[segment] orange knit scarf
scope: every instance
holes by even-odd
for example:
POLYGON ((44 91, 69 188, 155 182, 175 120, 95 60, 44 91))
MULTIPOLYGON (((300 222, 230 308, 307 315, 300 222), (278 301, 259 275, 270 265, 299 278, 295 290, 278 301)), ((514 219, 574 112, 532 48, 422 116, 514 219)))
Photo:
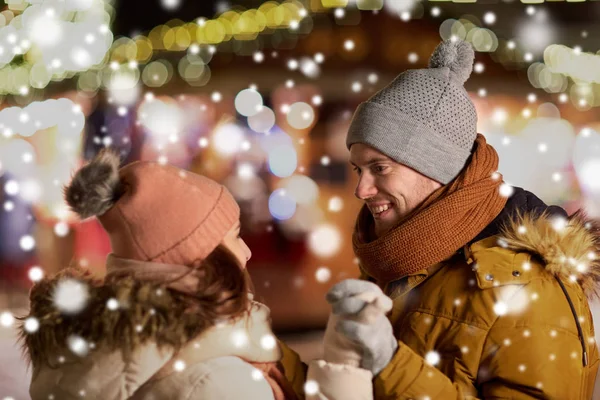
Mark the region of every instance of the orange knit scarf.
POLYGON ((470 161, 457 178, 434 192, 395 228, 370 243, 361 239, 368 237, 374 222, 369 210, 364 205, 359 213, 353 237, 353 249, 364 271, 379 282, 387 283, 417 272, 446 259, 479 234, 501 211, 508 200, 499 193, 499 187, 502 183, 502 176, 496 173, 498 165, 498 156, 493 147, 487 144, 483 135, 479 134, 476 140, 476 145, 470 161))

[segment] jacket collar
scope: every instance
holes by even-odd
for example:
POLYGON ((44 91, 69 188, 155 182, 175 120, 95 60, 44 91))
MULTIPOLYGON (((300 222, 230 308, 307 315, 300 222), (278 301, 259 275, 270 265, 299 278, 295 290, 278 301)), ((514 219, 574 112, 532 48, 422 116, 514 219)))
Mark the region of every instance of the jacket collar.
POLYGON ((583 213, 577 213, 568 218, 547 213, 540 215, 533 213, 522 214, 518 214, 514 219, 508 221, 499 234, 480 240, 465 247, 465 256, 468 263, 472 264, 481 287, 490 287, 505 283, 526 283, 530 267, 529 262, 531 258, 538 260, 545 270, 562 281, 574 283, 578 283, 589 297, 598 295, 600 276, 600 228, 590 221, 586 221, 583 213), (495 262, 485 262, 492 257, 495 262))

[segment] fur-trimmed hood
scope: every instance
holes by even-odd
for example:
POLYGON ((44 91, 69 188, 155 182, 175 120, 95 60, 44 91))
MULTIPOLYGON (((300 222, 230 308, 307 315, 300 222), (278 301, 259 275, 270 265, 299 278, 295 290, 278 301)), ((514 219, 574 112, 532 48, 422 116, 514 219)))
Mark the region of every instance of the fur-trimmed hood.
POLYGON ((512 250, 527 252, 536 256, 542 260, 546 270, 562 280, 567 281, 578 282, 588 297, 599 297, 600 287, 600 227, 597 223, 587 220, 582 212, 578 212, 567 218, 560 216, 552 216, 545 213, 538 215, 534 213, 519 214, 505 225, 501 232, 501 238, 499 244, 512 250))
MULTIPOLYGON (((281 360, 281 351, 271 330, 268 307, 253 301, 251 310, 240 318, 227 320, 209 326, 190 310, 186 296, 158 285, 141 282, 128 278, 108 283, 94 279, 86 272, 76 269, 69 269, 54 278, 42 280, 32 288, 30 296, 31 309, 20 328, 20 337, 26 357, 30 360, 33 370, 31 393, 33 398, 46 398, 50 392, 61 398, 75 398, 83 382, 91 383, 86 386, 86 398, 101 398, 106 399, 127 398, 148 381, 173 372, 177 361, 189 366, 219 357, 234 356, 249 362, 265 363, 281 360), (85 307, 75 315, 69 313, 58 290, 64 284, 78 285, 80 300, 85 300, 85 307)), ((72 307, 74 299, 67 299, 72 307)))

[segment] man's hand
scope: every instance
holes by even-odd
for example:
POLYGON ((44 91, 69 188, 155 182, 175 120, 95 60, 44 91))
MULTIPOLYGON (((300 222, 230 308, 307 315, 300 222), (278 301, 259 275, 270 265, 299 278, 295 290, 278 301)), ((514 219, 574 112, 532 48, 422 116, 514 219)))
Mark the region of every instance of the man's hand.
POLYGON ((332 306, 332 312, 325 335, 325 360, 329 362, 351 364, 369 370, 376 375, 387 365, 397 350, 398 344, 393 334, 393 329, 386 314, 392 307, 392 300, 384 294, 378 286, 370 282, 362 280, 349 279, 334 285, 327 294, 326 299, 332 306))

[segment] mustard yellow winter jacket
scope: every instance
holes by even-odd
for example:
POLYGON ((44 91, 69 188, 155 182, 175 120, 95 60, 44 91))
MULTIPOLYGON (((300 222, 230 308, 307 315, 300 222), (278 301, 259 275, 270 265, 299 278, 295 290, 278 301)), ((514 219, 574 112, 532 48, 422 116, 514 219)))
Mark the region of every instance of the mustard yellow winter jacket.
MULTIPOLYGON (((596 292, 600 272, 597 231, 577 216, 568 221, 551 218, 530 218, 526 216, 518 224, 514 222, 503 232, 468 245, 452 259, 388 285, 384 289, 395 302, 391 318, 399 344, 398 351, 388 365, 373 381, 374 399, 390 399, 591 399, 599 360, 598 349, 594 340, 594 327, 587 298, 596 292)), ((422 251, 428 251, 425 243, 422 251)))

